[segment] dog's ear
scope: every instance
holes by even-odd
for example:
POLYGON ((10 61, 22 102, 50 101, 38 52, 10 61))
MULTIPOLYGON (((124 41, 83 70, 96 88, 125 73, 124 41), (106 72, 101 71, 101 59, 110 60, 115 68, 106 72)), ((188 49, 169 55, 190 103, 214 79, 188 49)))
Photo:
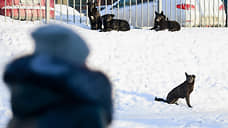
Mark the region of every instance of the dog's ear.
POLYGON ((185 76, 188 77, 189 76, 185 71, 185 76))
POLYGON ((109 22, 109 20, 108 20, 110 16, 108 15, 110 14, 106 14, 102 16, 101 15, 102 22, 109 22))
POLYGON ((155 14, 158 15, 159 13, 155 11, 155 14))
POLYGON ((191 76, 195 79, 196 76, 194 75, 191 76))
POLYGON ((161 11, 161 15, 164 15, 163 12, 164 11, 161 11))
POLYGON ((97 5, 98 7, 99 3, 96 1, 94 2, 95 6, 97 5))
POLYGON ((110 14, 111 17, 113 18, 115 15, 114 14, 110 14))
POLYGON ((102 20, 103 19, 108 22, 112 20, 115 15, 113 14, 106 14, 102 16, 102 20))
POLYGON ((112 15, 108 15, 106 19, 107 22, 110 22, 113 18, 113 16, 112 15))

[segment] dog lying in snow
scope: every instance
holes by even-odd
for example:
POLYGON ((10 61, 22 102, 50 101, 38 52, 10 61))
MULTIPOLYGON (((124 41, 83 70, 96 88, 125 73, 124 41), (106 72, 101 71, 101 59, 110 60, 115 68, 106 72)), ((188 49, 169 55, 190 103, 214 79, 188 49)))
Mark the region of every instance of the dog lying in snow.
POLYGON ((114 15, 115 14, 105 14, 107 15, 103 15, 101 19, 102 19, 103 29, 100 31, 105 32, 114 30, 119 31, 126 31, 130 30, 130 26, 128 22, 125 20, 117 19, 113 19, 114 15))
POLYGON ((163 10, 161 13, 155 12, 155 16, 156 14, 154 22, 154 26, 151 30, 159 31, 163 30, 168 29, 168 31, 173 31, 171 32, 175 31, 179 31, 181 28, 180 24, 178 22, 174 21, 169 21, 163 13, 163 10))
POLYGON ((194 86, 195 79, 195 75, 189 75, 186 73, 185 72, 186 78, 186 80, 181 84, 169 92, 165 101, 165 99, 155 97, 155 101, 161 101, 165 102, 169 104, 175 104, 173 103, 178 104, 176 103, 179 98, 185 98, 187 103, 188 107, 193 107, 190 104, 190 94, 192 93, 194 86))

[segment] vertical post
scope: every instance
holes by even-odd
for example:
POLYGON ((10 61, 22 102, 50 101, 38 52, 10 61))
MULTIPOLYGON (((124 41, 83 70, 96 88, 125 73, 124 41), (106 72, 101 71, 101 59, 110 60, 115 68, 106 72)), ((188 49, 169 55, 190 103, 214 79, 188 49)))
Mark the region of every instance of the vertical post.
POLYGON ((205 0, 204 1, 204 27, 205 25, 206 19, 205 14, 206 16, 206 4, 205 0))
MULTIPOLYGON (((15 19, 14 18, 14 0, 12 0, 12 6, 11 4, 12 8, 12 12, 11 10, 12 15, 12 19, 15 19)), ((14 20, 11 21, 13 22, 14 20)))
MULTIPOLYGON (((112 6, 111 11, 113 15, 113 6, 112 6)), ((114 5, 113 4, 113 0, 111 0, 111 5, 114 5)))
MULTIPOLYGON (((182 9, 180 9, 180 22, 181 26, 183 26, 182 23, 182 9)), ((181 2, 182 4, 182 0, 180 0, 181 2)))
POLYGON ((117 10, 117 17, 119 20, 119 7, 120 1, 118 1, 117 10))
MULTIPOLYGON (((42 0, 39 0, 40 8, 39 13, 40 23, 42 23, 42 5, 41 7, 42 3, 42 0)), ((19 17, 20 17, 20 16, 19 15, 19 17)))
MULTIPOLYGON (((185 27, 187 27, 187 22, 186 21, 187 15, 187 11, 185 11, 185 22, 184 20, 185 24, 185 27)), ((187 3, 187 0, 183 1, 186 3, 187 3)))
POLYGON ((190 27, 192 27, 192 5, 191 7, 192 3, 191 2, 193 1, 190 0, 190 19, 191 23, 190 21, 190 27))
MULTIPOLYGON (((177 8, 175 7, 175 20, 177 20, 177 8)), ((175 0, 175 6, 177 5, 177 0, 175 0)))
MULTIPOLYGON (((172 18, 172 0, 169 0, 170 4, 170 14, 169 15, 171 20, 172 18)), ((176 4, 174 7, 176 8, 176 4)))
MULTIPOLYGON (((215 1, 213 0, 213 27, 215 27, 215 9, 216 9, 215 5, 215 1)), ((218 9, 218 27, 219 25, 219 0, 218 3, 218 7, 217 5, 218 9)))
POLYGON ((6 23, 6 10, 7 4, 6 0, 5 1, 5 10, 4 8, 5 12, 5 16, 4 17, 6 23))
POLYGON ((168 18, 167 11, 167 0, 165 0, 165 14, 168 18))
POLYGON ((62 8, 63 0, 60 0, 61 4, 60 2, 60 21, 62 21, 62 8))
POLYGON ((135 11, 135 26, 137 27, 138 26, 137 23, 137 0, 136 0, 135 11))
POLYGON ((68 9, 69 5, 69 1, 67 0, 66 1, 67 3, 66 4, 67 10, 66 8, 67 14, 67 24, 69 21, 69 10, 68 9))
MULTIPOLYGON (((219 13, 220 11, 219 11, 219 5, 221 5, 219 4, 220 2, 218 1, 218 4, 217 4, 218 6, 217 5, 218 9, 217 10, 218 10, 218 22, 217 25, 218 25, 218 28, 220 26, 220 13, 219 13)), ((222 24, 223 22, 221 22, 221 27, 223 24, 222 24)), ((221 1, 223 5, 223 0, 221 1)), ((216 2, 213 0, 214 3, 216 2)), ((221 15, 221 18, 222 18, 222 15, 221 15)), ((223 12, 222 10, 221 12, 223 12)), ((215 26, 215 24, 213 24, 215 26)), ((222 14, 223 14, 223 13, 222 14)), ((213 20, 214 20, 214 19, 213 20)))
POLYGON ((143 0, 141 0, 141 26, 142 28, 144 24, 143 23, 143 0))
MULTIPOLYGON (((222 9, 222 14, 221 18, 222 16, 221 20, 222 18, 221 23, 222 21, 221 27, 224 26, 224 14, 222 9)), ((225 5, 224 0, 222 0, 223 7, 225 8, 224 5, 225 5)), ((219 7, 218 10, 219 12, 219 7)))
POLYGON ((147 0, 147 27, 149 27, 149 19, 150 21, 149 16, 149 0, 147 0))
POLYGON ((201 10, 202 12, 201 6, 202 8, 201 2, 199 2, 199 26, 200 28, 202 23, 201 10))
MULTIPOLYGON (((31 10, 31 21, 32 21, 36 20, 33 18, 35 18, 34 14, 34 10, 32 9, 31 10)), ((32 7, 33 9, 34 7, 34 0, 32 0, 32 7)), ((33 21, 33 23, 34 23, 34 22, 33 21)))
POLYGON ((45 16, 46 22, 44 23, 48 24, 50 20, 50 0, 46 0, 46 6, 45 4, 46 7, 45 12, 45 16))
POLYGON ((129 14, 129 24, 131 24, 131 17, 132 13, 131 10, 132 12, 131 7, 131 3, 132 5, 131 0, 129 0, 129 7, 130 5, 129 14))
POLYGON ((56 12, 55 14, 56 9, 55 5, 57 1, 55 0, 54 1, 53 5, 54 3, 54 21, 56 21, 56 12))
POLYGON ((227 22, 228 14, 227 16, 228 11, 227 6, 228 8, 228 4, 227 0, 226 1, 226 3, 224 0, 225 4, 226 8, 225 6, 226 12, 225 11, 226 15, 226 22, 225 27, 227 27, 228 21, 227 22))
MULTIPOLYGON (((152 6, 152 10, 153 8, 152 13, 152 18, 151 22, 152 20, 152 25, 154 24, 154 20, 153 20, 155 16, 154 17, 155 12, 155 8, 154 3, 155 5, 156 1, 157 0, 153 1, 152 6)), ((153 26, 153 27, 154 27, 155 26, 153 26)))
MULTIPOLYGON (((88 0, 86 0, 86 25, 89 25, 89 22, 88 22, 88 5, 87 4, 88 3, 88 0)), ((100 3, 98 2, 98 3, 100 3)), ((98 5, 100 5, 98 4, 98 5)), ((74 0, 75 1, 75 0, 74 0)), ((100 9, 100 8, 99 9, 100 9)))
POLYGON ((210 22, 211 18, 211 8, 210 10, 211 3, 212 2, 208 1, 208 7, 209 15, 207 25, 208 23, 208 28, 211 24, 210 22))
MULTIPOLYGON (((194 25, 195 27, 197 22, 196 19, 196 13, 197 11, 195 7, 194 12, 195 13, 194 16, 195 14, 194 20, 195 18, 194 22, 195 20, 194 25)), ((196 6, 196 2, 195 0, 195 4, 196 6)))
POLYGON ((125 18, 125 2, 127 1, 124 0, 124 1, 123 5, 124 3, 123 8, 123 18, 125 18))
POLYGON ((80 14, 80 25, 82 22, 82 0, 80 0, 80 8, 79 6, 80 14))
POLYGON ((107 8, 108 3, 107 0, 105 0, 105 14, 107 14, 107 10, 108 6, 107 8))
POLYGON ((17 19, 21 20, 21 2, 19 2, 19 10, 18 11, 19 15, 18 13, 19 17, 18 15, 19 18, 17 19))
POLYGON ((162 0, 158 0, 158 12, 161 13, 162 9, 162 0))
MULTIPOLYGON (((226 21, 227 17, 227 0, 225 3, 225 0, 223 0, 224 7, 225 13, 225 22, 224 26, 227 27, 227 19, 226 21)), ((223 18, 224 20, 224 17, 223 18)))

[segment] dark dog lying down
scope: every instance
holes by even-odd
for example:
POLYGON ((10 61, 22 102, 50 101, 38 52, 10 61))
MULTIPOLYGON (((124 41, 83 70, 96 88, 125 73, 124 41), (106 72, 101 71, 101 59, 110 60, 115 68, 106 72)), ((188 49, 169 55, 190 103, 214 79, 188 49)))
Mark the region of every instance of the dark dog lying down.
POLYGON ((103 29, 100 31, 105 32, 114 30, 119 31, 126 31, 130 30, 130 26, 128 22, 126 20, 114 19, 113 20, 114 14, 105 14, 107 15, 103 15, 102 18, 103 29))
POLYGON ((151 30, 159 31, 163 30, 168 29, 168 31, 173 31, 171 32, 175 31, 179 31, 181 28, 180 24, 178 22, 174 21, 169 21, 163 13, 163 10, 161 13, 155 12, 155 16, 156 14, 154 22, 154 26, 151 30))

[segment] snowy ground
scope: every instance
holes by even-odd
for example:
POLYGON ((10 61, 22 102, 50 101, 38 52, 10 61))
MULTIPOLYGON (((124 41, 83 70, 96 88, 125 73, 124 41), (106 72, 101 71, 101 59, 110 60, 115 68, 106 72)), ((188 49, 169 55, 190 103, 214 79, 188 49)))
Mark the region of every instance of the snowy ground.
MULTIPOLYGON (((110 128, 228 128, 228 122, 228 58, 228 29, 224 28, 184 28, 179 32, 167 32, 169 31, 157 32, 148 30, 136 29, 126 32, 115 32, 115 31, 103 33, 96 31, 89 30, 88 26, 66 25, 79 33, 90 46, 91 53, 88 59, 88 63, 89 67, 104 71, 109 77, 113 84, 115 105, 115 118, 110 128), (194 91, 191 95, 191 99, 192 109, 188 108, 184 100, 178 100, 179 105, 170 105, 154 101, 155 96, 165 98, 168 92, 173 88, 181 83, 185 80, 184 72, 196 75, 196 79, 194 91)), ((5 64, 14 58, 32 52, 34 47, 30 34, 34 29, 40 26, 39 22, 35 23, 25 22, 1 22, 5 19, 0 16, 0 78, 4 70, 5 64)), ((0 128, 4 128, 8 120, 12 115, 9 102, 9 93, 4 83, 0 79, 0 128)))

